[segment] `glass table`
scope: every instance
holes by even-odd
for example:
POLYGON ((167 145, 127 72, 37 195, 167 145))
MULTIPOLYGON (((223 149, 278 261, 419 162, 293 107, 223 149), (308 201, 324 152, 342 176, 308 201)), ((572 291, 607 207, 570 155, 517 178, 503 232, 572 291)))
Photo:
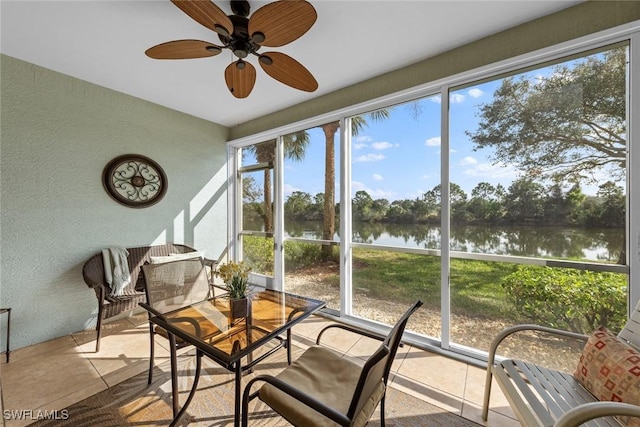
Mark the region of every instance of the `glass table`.
MULTIPOLYGON (((231 311, 231 300, 224 295, 185 306, 161 315, 152 315, 149 321, 168 331, 171 353, 172 401, 174 419, 170 425, 174 425, 184 414, 196 391, 200 374, 202 356, 208 357, 227 369, 235 373, 235 397, 234 426, 239 426, 240 417, 241 385, 242 374, 273 353, 283 347, 287 349, 287 361, 291 364, 291 328, 325 306, 326 302, 268 289, 253 289, 247 299, 247 311, 244 317, 234 318, 231 311), (196 347, 196 367, 193 385, 183 407, 179 410, 177 378, 176 337, 196 347), (252 354, 266 344, 275 340, 276 346, 262 352, 255 359, 252 354)), ((139 304, 153 313, 153 309, 146 304, 139 304)))

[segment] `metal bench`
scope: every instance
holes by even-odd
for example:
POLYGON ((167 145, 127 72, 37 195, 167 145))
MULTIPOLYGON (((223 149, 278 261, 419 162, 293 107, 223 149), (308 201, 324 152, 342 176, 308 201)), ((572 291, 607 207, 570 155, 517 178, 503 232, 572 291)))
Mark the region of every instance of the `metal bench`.
MULTIPOLYGON (((620 422, 613 416, 623 416, 640 417, 640 406, 625 403, 600 401, 585 389, 571 374, 551 369, 521 360, 511 359, 496 361, 496 351, 501 342, 510 335, 522 331, 537 331, 586 341, 588 336, 547 327, 526 324, 513 326, 502 331, 493 341, 489 351, 482 416, 486 422, 488 417, 492 377, 498 383, 516 416, 523 426, 568 427, 583 425, 593 427, 615 426, 620 427, 620 422)), ((640 302, 618 337, 640 351, 640 302)))

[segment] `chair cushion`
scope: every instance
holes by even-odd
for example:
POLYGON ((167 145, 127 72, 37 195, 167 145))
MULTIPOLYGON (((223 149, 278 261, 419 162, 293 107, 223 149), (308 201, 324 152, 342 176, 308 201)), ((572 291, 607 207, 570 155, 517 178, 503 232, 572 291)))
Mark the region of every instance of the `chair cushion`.
POLYGON ((205 251, 192 251, 194 252, 180 253, 171 253, 166 256, 150 256, 150 264, 157 264, 170 262, 188 259, 199 258, 204 258, 205 251))
MULTIPOLYGON (((574 375, 577 380, 590 392, 601 401, 611 401, 622 402, 640 405, 640 354, 630 346, 619 339, 602 325, 592 333, 584 348, 574 375)), ((640 419, 635 418, 619 417, 625 426, 640 427, 640 419)))
MULTIPOLYGON (((341 413, 346 414, 353 397, 362 368, 357 364, 329 349, 321 346, 313 346, 308 349, 294 362, 276 377, 341 413)), ((267 383, 262 386, 259 391, 259 398, 295 426, 334 426, 338 424, 267 383)), ((361 413, 356 415, 357 422, 353 426, 364 426, 375 409, 384 394, 385 384, 381 381, 379 386, 375 389, 361 413)))

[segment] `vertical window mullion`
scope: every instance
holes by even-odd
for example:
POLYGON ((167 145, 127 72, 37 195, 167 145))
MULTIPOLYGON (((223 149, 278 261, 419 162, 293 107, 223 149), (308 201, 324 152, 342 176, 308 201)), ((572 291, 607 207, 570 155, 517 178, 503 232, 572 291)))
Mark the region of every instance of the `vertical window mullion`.
POLYGON ((284 146, 283 137, 281 134, 276 141, 276 149, 273 173, 274 177, 274 232, 273 236, 274 240, 274 286, 281 291, 284 287, 284 196, 283 192, 284 184, 283 168, 284 154, 284 146))
POLYGON ((631 37, 629 48, 627 76, 628 76, 627 111, 627 161, 627 219, 628 223, 627 258, 630 271, 629 280, 629 309, 632 309, 640 298, 640 214, 640 171, 640 72, 638 72, 640 60, 640 33, 636 32, 631 37))
POLYGON ((227 223, 227 239, 228 255, 230 259, 239 260, 242 252, 240 234, 240 224, 242 224, 242 179, 239 173, 241 158, 241 152, 242 148, 227 146, 228 167, 227 171, 228 177, 228 182, 233 183, 229 187, 227 196, 228 212, 228 217, 233 219, 227 223))
POLYGON ((449 87, 444 85, 441 89, 441 198, 440 202, 441 208, 441 344, 443 349, 449 349, 450 345, 450 245, 450 196, 449 145, 449 87))
POLYGON ((340 144, 341 160, 340 169, 341 173, 340 194, 340 261, 341 265, 340 286, 340 308, 341 316, 352 314, 352 252, 351 248, 352 234, 351 177, 351 118, 342 118, 340 125, 340 144))

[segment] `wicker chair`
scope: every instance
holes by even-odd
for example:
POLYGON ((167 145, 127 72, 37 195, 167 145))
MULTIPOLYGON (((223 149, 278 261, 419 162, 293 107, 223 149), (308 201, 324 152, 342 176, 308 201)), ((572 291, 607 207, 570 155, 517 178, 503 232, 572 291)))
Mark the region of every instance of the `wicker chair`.
MULTIPOLYGON (((149 262, 151 256, 167 256, 173 253, 186 253, 196 251, 192 248, 184 245, 170 243, 162 245, 131 248, 126 248, 129 254, 127 258, 131 281, 124 290, 123 295, 116 297, 110 296, 111 290, 105 282, 105 274, 101 252, 93 256, 83 265, 83 277, 86 284, 95 291, 98 302, 98 309, 96 347, 96 353, 100 348, 101 328, 103 319, 107 319, 123 313, 132 311, 138 308, 138 303, 146 301, 144 290, 144 281, 139 273, 144 262, 149 262)), ((206 259, 206 264, 212 267, 218 262, 206 259)))

